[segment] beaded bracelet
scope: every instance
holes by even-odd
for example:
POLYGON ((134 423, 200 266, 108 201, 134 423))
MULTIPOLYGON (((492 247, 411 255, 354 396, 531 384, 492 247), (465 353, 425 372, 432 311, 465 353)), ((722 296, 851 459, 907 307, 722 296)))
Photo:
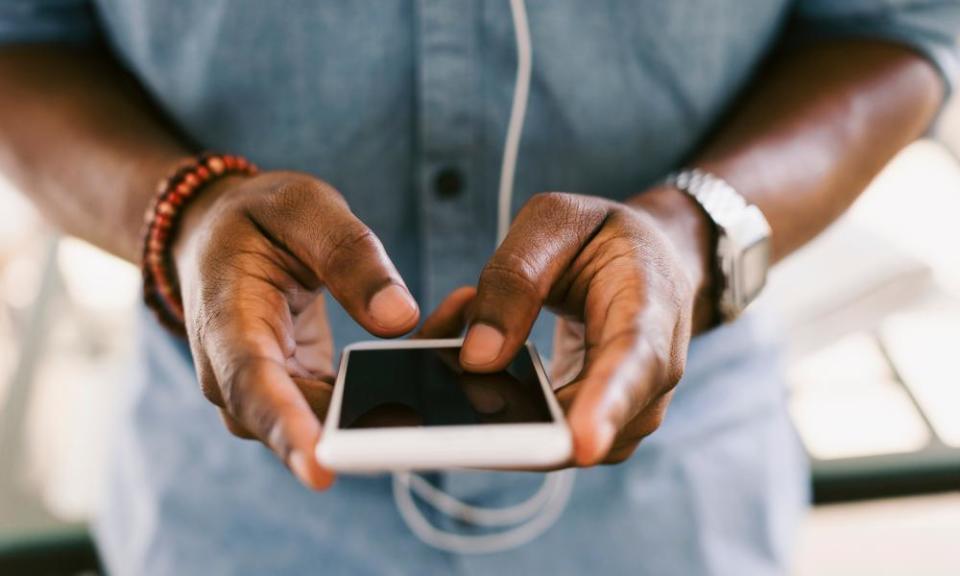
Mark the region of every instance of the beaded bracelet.
POLYGON ((178 281, 172 265, 171 245, 184 209, 211 182, 230 174, 252 176, 258 172, 257 167, 244 158, 236 155, 205 153, 193 158, 185 159, 169 177, 160 181, 156 197, 146 213, 142 245, 142 270, 144 303, 154 311, 162 325, 181 336, 185 334, 184 316, 178 281))

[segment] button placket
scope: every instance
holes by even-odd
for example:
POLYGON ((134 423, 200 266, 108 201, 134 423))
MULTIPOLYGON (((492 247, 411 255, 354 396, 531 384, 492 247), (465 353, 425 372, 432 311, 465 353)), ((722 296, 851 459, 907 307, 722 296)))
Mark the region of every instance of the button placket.
POLYGON ((417 80, 418 108, 419 188, 424 295, 422 305, 428 313, 455 287, 476 280, 474 236, 477 232, 470 198, 479 192, 473 184, 476 119, 473 107, 477 99, 475 47, 478 6, 476 0, 419 0, 418 5, 418 55, 417 80))

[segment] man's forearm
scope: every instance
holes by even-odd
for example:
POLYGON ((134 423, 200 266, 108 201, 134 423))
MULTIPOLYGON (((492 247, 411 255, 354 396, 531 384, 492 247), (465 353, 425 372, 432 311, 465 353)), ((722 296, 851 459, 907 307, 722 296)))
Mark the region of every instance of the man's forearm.
MULTIPOLYGON (((916 53, 895 45, 866 41, 836 41, 777 56, 753 84, 691 164, 721 176, 763 211, 772 227, 773 258, 777 261, 813 238, 849 207, 870 181, 899 150, 922 134, 937 110, 944 89, 932 65, 916 53)), ((640 196, 633 202, 661 215, 669 232, 688 253, 694 282, 702 282, 702 308, 695 313, 695 330, 705 329, 710 323, 709 272, 713 263, 709 221, 689 197, 664 186, 652 194, 640 196)))
POLYGON ((941 81, 932 65, 917 53, 896 45, 865 41, 837 41, 782 55, 767 68, 693 164, 720 175, 762 210, 773 228, 773 258, 779 260, 817 235, 853 203, 859 194, 898 151, 922 134, 932 119, 944 94, 941 81))
POLYGON ((154 184, 188 151, 135 83, 104 49, 49 46, 25 46, 0 48, 0 169, 35 202, 45 215, 65 230, 128 260, 138 261, 137 246, 145 209, 154 192, 154 184))

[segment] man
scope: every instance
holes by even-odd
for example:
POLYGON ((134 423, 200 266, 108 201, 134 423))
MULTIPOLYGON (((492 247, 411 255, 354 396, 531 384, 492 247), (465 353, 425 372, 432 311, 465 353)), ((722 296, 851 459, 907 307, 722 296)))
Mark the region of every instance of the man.
MULTIPOLYGON (((265 169, 259 176, 218 178, 186 208, 170 254, 183 301, 188 344, 166 332, 146 313, 141 324, 140 377, 124 386, 108 503, 97 525, 107 567, 118 573, 493 573, 773 574, 788 570, 790 542, 806 501, 804 460, 788 422, 772 336, 752 314, 733 320, 750 297, 731 298, 730 285, 761 281, 767 265, 730 238, 703 198, 720 193, 759 208, 770 227, 751 229, 777 261, 813 237, 837 217, 896 152, 927 129, 949 89, 960 5, 941 1, 696 0, 528 3, 534 72, 517 171, 513 226, 498 249, 495 244, 496 183, 517 65, 513 26, 507 1, 284 2, 53 0, 6 0, 0 13, 0 165, 62 229, 138 263, 142 220, 160 182, 179 160, 203 149, 242 154, 265 169), (334 478, 314 459, 336 343, 407 334, 419 324, 420 308, 433 311, 420 330, 429 335, 467 334, 461 363, 473 371, 497 370, 519 349, 542 306, 560 314, 553 360, 573 382, 558 392, 573 430, 578 477, 571 502, 558 524, 529 545, 492 555, 462 556, 436 551, 417 540, 394 511, 387 478, 334 478), (712 177, 686 172, 680 180, 663 182, 677 168, 698 168, 712 177), (738 262, 738 273, 716 267, 719 255, 738 262), (278 456, 226 433, 258 439, 278 456)), ((433 481, 460 498, 483 504, 518 501, 530 490, 530 474, 441 474, 433 481)), ((542 341, 552 328, 546 321, 531 336, 542 341)), ((432 520, 453 530, 456 523, 436 513, 432 520)))

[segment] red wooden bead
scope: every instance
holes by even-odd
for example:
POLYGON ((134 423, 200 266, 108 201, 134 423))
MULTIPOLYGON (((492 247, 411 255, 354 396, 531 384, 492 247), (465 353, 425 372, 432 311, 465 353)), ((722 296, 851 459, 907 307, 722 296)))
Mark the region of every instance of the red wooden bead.
POLYGON ((206 160, 207 165, 213 173, 219 175, 223 173, 226 167, 222 158, 214 156, 206 160))
POLYGON ((211 180, 226 173, 236 173, 251 175, 258 173, 258 168, 247 159, 237 155, 204 153, 203 155, 182 161, 172 175, 158 182, 157 196, 150 208, 144 213, 143 254, 143 280, 145 301, 158 315, 161 323, 173 331, 182 335, 184 331, 183 318, 183 305, 179 295, 179 285, 169 269, 170 245, 169 241, 174 224, 178 221, 182 207, 211 180))

